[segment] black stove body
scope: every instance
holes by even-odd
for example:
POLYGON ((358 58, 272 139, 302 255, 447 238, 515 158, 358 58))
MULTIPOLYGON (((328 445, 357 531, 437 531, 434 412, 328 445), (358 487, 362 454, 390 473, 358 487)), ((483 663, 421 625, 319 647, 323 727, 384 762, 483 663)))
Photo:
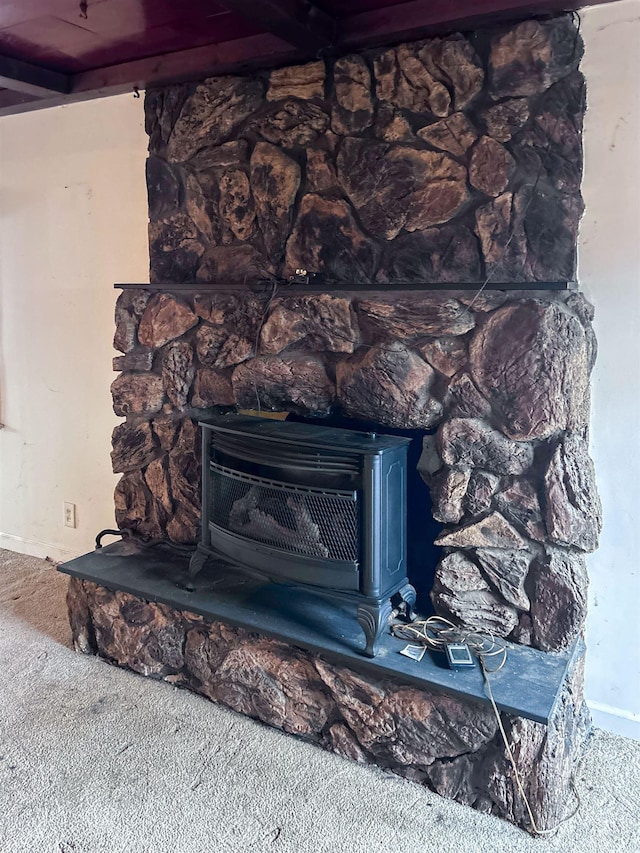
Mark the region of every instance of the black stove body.
POLYGON ((406 459, 408 442, 406 438, 241 415, 225 415, 202 421, 202 535, 190 564, 191 584, 210 555, 222 559, 226 569, 253 572, 274 582, 300 586, 352 605, 366 638, 364 655, 374 657, 379 639, 395 606, 410 612, 417 597, 407 578, 406 543, 406 459))

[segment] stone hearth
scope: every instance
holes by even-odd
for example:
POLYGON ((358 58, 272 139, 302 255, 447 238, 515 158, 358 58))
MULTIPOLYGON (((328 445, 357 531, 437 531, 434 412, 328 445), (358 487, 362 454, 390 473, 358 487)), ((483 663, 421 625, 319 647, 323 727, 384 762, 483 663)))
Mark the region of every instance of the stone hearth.
MULTIPOLYGON (((196 692, 216 702, 361 763, 373 763, 473 807, 530 828, 490 706, 471 699, 461 699, 435 689, 427 692, 396 680, 380 680, 328 662, 320 656, 264 636, 160 604, 72 577, 67 597, 75 649, 86 654, 99 654, 110 662, 196 692)), ((548 725, 503 713, 502 719, 538 828, 553 827, 562 816, 573 765, 580 754, 590 720, 583 702, 583 653, 574 655, 553 716, 548 725)))
MULTIPOLYGON (((146 99, 151 287, 127 286, 117 300, 114 411, 125 419, 113 433, 113 470, 123 475, 115 490, 116 522, 144 537, 186 545, 196 542, 200 517, 199 416, 240 408, 322 415, 333 412, 383 425, 425 431, 419 471, 431 490, 433 517, 445 526, 436 543, 443 549, 431 595, 435 610, 461 624, 552 654, 579 645, 549 726, 503 713, 505 727, 539 827, 553 826, 561 815, 573 766, 588 728, 582 681, 587 582, 584 554, 597 548, 601 512, 588 448, 589 376, 596 354, 592 308, 579 293, 562 286, 575 277, 582 166, 581 134, 585 97, 579 63, 583 46, 570 16, 436 39, 247 76, 218 78, 148 91, 146 99), (286 283, 298 267, 317 275, 308 287, 286 283)), ((467 804, 529 826, 489 705, 362 675, 283 642, 74 578, 68 600, 76 646, 144 674, 168 680, 359 761, 372 761, 467 804)))

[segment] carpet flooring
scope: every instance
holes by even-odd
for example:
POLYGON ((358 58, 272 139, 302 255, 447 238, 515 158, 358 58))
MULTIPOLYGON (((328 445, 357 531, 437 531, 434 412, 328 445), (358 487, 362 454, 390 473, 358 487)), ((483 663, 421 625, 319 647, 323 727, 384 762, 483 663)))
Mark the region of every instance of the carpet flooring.
POLYGON ((357 765, 161 682, 146 679, 72 651, 64 601, 67 580, 48 562, 0 550, 0 659, 4 673, 0 685, 0 852, 7 853, 255 853, 522 853, 548 851, 567 853, 640 853, 640 743, 597 731, 575 778, 581 804, 577 814, 551 837, 536 840, 509 824, 445 800, 416 785, 374 768, 357 765))

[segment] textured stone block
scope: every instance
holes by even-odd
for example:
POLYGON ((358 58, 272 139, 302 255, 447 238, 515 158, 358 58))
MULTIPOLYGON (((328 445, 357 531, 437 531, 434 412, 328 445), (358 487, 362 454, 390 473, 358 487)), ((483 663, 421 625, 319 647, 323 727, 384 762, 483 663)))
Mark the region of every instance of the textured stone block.
POLYGON ((162 526, 164 520, 158 513, 156 504, 147 486, 141 471, 126 472, 116 485, 114 493, 115 515, 116 523, 120 529, 127 528, 144 537, 155 538, 162 538, 165 532, 162 526))
POLYGON ((434 584, 440 591, 452 595, 473 591, 490 590, 489 585, 477 566, 467 555, 459 551, 455 551, 443 557, 436 569, 434 584))
POLYGON ((312 148, 307 150, 306 169, 306 179, 309 190, 314 193, 320 192, 337 187, 338 183, 336 169, 331 155, 325 150, 312 148))
POLYGON ((243 171, 236 169, 227 171, 220 177, 219 188, 219 211, 222 219, 229 229, 238 240, 245 241, 251 237, 255 218, 255 210, 248 175, 243 171))
POLYGON ((321 273, 328 279, 346 283, 365 280, 373 275, 376 248, 360 229, 349 206, 341 199, 333 200, 311 193, 302 197, 299 206, 299 211, 286 246, 285 275, 293 275, 297 269, 305 269, 312 272, 321 273))
POLYGON ((116 301, 115 316, 116 329, 113 344, 114 348, 124 353, 132 352, 137 343, 137 331, 140 320, 143 315, 150 297, 148 292, 141 290, 126 290, 121 293, 116 301))
POLYGON ((272 304, 269 314, 262 327, 260 337, 260 352, 268 354, 276 354, 293 345, 303 350, 352 353, 356 347, 359 337, 354 315, 352 313, 350 300, 325 294, 304 297, 277 299, 272 304))
POLYGON ((188 172, 184 175, 184 207, 192 222, 200 233, 203 242, 212 243, 227 242, 230 238, 230 230, 228 224, 223 218, 221 208, 221 196, 222 180, 209 172, 194 173, 188 172))
POLYGON ((508 523, 499 513, 494 512, 482 520, 452 531, 444 531, 435 541, 436 545, 459 548, 496 548, 522 550, 527 550, 528 546, 526 541, 513 526, 508 523))
POLYGON ((470 470, 446 469, 442 474, 431 479, 432 514, 435 519, 446 524, 454 524, 459 522, 464 514, 463 503, 470 477, 470 470))
POLYGON ((150 278, 151 282, 180 282, 194 279, 195 274, 205 249, 203 241, 203 236, 188 213, 178 212, 167 218, 155 220, 149 223, 150 278))
POLYGON ((151 156, 146 161, 146 178, 149 212, 149 219, 153 220, 171 216, 180 210, 180 180, 179 175, 174 168, 159 157, 151 156))
POLYGON ((602 511, 596 485, 594 467, 585 441, 576 435, 567 435, 558 445, 550 461, 544 478, 546 506, 545 520, 550 539, 559 544, 574 547, 587 552, 594 551, 598 545, 598 539, 602 524, 602 511))
POLYGON ((142 372, 152 370, 153 364, 153 351, 146 347, 138 347, 124 355, 112 358, 113 371, 127 371, 142 372))
POLYGON ((152 429, 163 451, 168 451, 173 447, 182 421, 173 418, 167 417, 158 417, 151 421, 152 429))
POLYGON ((456 110, 465 109, 481 91, 484 83, 484 74, 482 63, 468 40, 460 34, 454 34, 446 38, 437 38, 426 42, 419 52, 420 57, 435 78, 442 82, 453 94, 453 105, 456 110))
POLYGON ((446 336, 437 338, 416 346, 419 352, 437 371, 448 377, 452 377, 463 367, 467 360, 467 349, 466 342, 459 337, 446 336))
POLYGON ((456 300, 446 296, 437 295, 392 300, 359 300, 356 304, 358 313, 362 319, 364 325, 375 333, 384 337, 409 342, 432 336, 448 335, 455 336, 464 334, 474 327, 475 321, 474 315, 456 300))
POLYGON ((431 226, 447 222, 458 212, 468 197, 466 185, 467 169, 446 154, 413 148, 408 146, 392 147, 362 138, 347 137, 340 148, 337 159, 338 173, 342 186, 355 207, 364 226, 370 234, 391 241, 403 228, 408 231, 423 230, 431 226))
MULTIPOLYGON (((251 357, 255 354, 256 339, 232 332, 221 327, 214 327, 203 323, 198 330, 196 337, 196 345, 199 362, 206 366, 221 369, 239 364, 251 357)), ((256 329, 255 336, 258 334, 256 329)))
POLYGON ((320 98, 324 97, 325 66, 323 61, 319 61, 300 65, 287 67, 271 71, 269 75, 269 84, 266 96, 267 100, 272 101, 293 97, 304 99, 308 99, 316 97, 320 98))
POLYGON ((150 138, 150 150, 155 150, 163 148, 167 142, 174 124, 193 88, 190 83, 160 87, 148 88, 145 93, 145 129, 150 138))
POLYGON ((260 81, 242 77, 218 77, 208 79, 199 84, 193 94, 187 99, 171 132, 167 147, 167 156, 170 161, 187 161, 202 148, 210 147, 228 140, 236 127, 256 110, 263 98, 263 90, 260 81))
POLYGON ((287 238, 290 232, 294 204, 300 183, 300 165, 275 146, 265 142, 257 143, 251 156, 250 167, 251 186, 256 207, 258 219, 266 248, 271 257, 278 258, 282 256, 287 238))
POLYGON ((492 91, 501 95, 533 95, 543 91, 576 68, 582 55, 583 49, 582 41, 568 15, 545 21, 523 21, 493 39, 489 61, 489 77, 492 91))
POLYGON ((213 406, 231 406, 234 402, 233 390, 230 376, 226 373, 210 369, 204 368, 197 371, 193 387, 192 406, 205 408, 213 406))
POLYGON ((346 135, 360 131, 373 124, 374 106, 371 94, 371 77, 367 64, 361 56, 351 55, 337 60, 334 67, 335 104, 332 111, 331 126, 334 133, 346 135))
POLYGON ((530 114, 529 101, 525 98, 512 98, 487 108, 482 114, 488 134, 499 142, 508 142, 528 121, 530 114))
POLYGON ((470 346, 470 364, 472 377, 503 423, 505 431, 511 438, 521 440, 546 438, 560 431, 582 426, 582 403, 587 392, 589 371, 586 338, 581 323, 557 304, 528 300, 498 308, 475 334, 470 346))
POLYGON ((165 516, 164 521, 166 522, 173 513, 173 505, 167 470, 166 459, 162 458, 158 458, 153 460, 148 464, 144 473, 144 479, 146 484, 155 500, 159 505, 165 516))
POLYGON ((407 44, 387 50, 374 59, 374 71, 376 82, 376 93, 379 100, 396 107, 418 113, 428 112, 440 117, 448 115, 451 110, 451 98, 447 87, 433 77, 420 53, 420 44, 412 45, 407 44))
POLYGON ((483 136, 473 148, 469 168, 469 181, 475 188, 488 195, 496 197, 506 189, 515 166, 515 161, 506 148, 489 136, 483 136))
POLYGON ((222 144, 207 148, 202 149, 190 159, 189 164, 190 168, 196 171, 201 171, 238 166, 247 160, 248 148, 248 144, 246 140, 242 139, 237 139, 222 144))
POLYGON ((193 301, 194 309, 197 315, 206 322, 223 330, 230 330, 237 334, 254 338, 259 326, 268 299, 257 297, 249 292, 238 294, 212 291, 194 295, 193 301))
POLYGON ((124 423, 115 427, 112 434, 112 441, 113 449, 111 454, 113 473, 123 473, 127 471, 140 469, 146 465, 155 457, 157 448, 149 422, 145 421, 137 424, 124 423))
POLYGON ((141 320, 138 334, 141 344, 151 348, 158 348, 180 336, 197 324, 198 320, 195 314, 185 303, 169 294, 163 293, 153 297, 146 308, 141 320))
POLYGON ((414 353, 398 341, 387 346, 381 346, 363 350, 350 359, 339 362, 336 367, 337 396, 349 416, 375 421, 392 426, 401 426, 406 428, 429 427, 437 421, 441 413, 441 405, 429 392, 434 376, 434 370, 414 353))
POLYGON ((549 549, 545 557, 540 560, 532 570, 531 614, 533 637, 535 646, 546 651, 556 651, 568 647, 583 631, 587 610, 588 579, 585 562, 583 557, 570 551, 561 549, 549 549))
POLYGON ((477 549, 476 557, 485 575, 502 596, 506 602, 521 610, 529 610, 530 603, 524 587, 531 562, 531 556, 525 552, 503 550, 497 549, 477 549))
POLYGON ((293 734, 309 737, 318 735, 326 725, 332 709, 332 705, 314 666, 305 654, 283 644, 264 639, 247 638, 242 644, 229 650, 216 670, 209 673, 209 679, 215 679, 214 698, 228 707, 293 734))
POLYGON ((387 142, 397 142, 402 141, 411 142, 416 140, 411 126, 404 115, 387 104, 379 104, 374 127, 374 132, 377 137, 387 142))
POLYGON ((533 463, 533 449, 530 444, 512 441, 479 419, 455 418, 443 423, 437 435, 437 442, 441 457, 446 465, 459 468, 480 468, 498 474, 520 474, 533 463))
POLYGON ((396 686, 360 676, 346 668, 329 665, 320 659, 316 659, 315 666, 342 716, 362 747, 372 753, 379 762, 404 766, 413 765, 424 767, 432 763, 435 752, 440 752, 452 756, 478 749, 490 739, 495 731, 495 722, 488 709, 442 694, 434 696, 407 686, 396 686))
POLYGON ((330 121, 329 115, 318 105, 312 103, 291 99, 281 102, 276 110, 254 121, 252 127, 258 133, 267 141, 286 148, 305 147, 314 142, 328 130, 330 121))
POLYGON ((255 358, 238 366, 234 371, 232 377, 233 390, 237 405, 241 408, 279 410, 290 408, 313 412, 323 412, 328 410, 335 397, 335 386, 328 376, 322 362, 310 357, 286 358, 275 356, 255 358))
POLYGON ((493 496, 497 489, 501 479, 498 475, 476 468, 470 472, 470 478, 464 503, 466 512, 472 516, 479 516, 486 512, 491 506, 493 496))
POLYGON ((464 113, 459 112, 419 129, 416 135, 434 147, 452 154, 456 157, 463 157, 477 139, 477 133, 464 113))
POLYGON ((510 486, 497 494, 495 500, 496 506, 509 521, 524 531, 529 538, 543 542, 546 538, 546 531, 536 488, 533 481, 526 479, 516 479, 510 486))
POLYGON ((133 374, 125 373, 117 377, 111 385, 111 391, 113 402, 113 408, 116 415, 121 416, 126 416, 130 414, 153 414, 161 410, 165 397, 163 383, 161 377, 153 374, 133 374))
POLYGON ((487 399, 481 394, 468 373, 464 372, 454 376, 448 386, 444 401, 446 410, 449 418, 482 419, 492 420, 492 408, 487 399))
POLYGON ((444 558, 436 569, 431 598, 436 612, 468 630, 486 632, 503 637, 508 636, 517 625, 518 619, 516 610, 505 602, 503 598, 491 591, 489 585, 475 564, 462 554, 454 553, 444 558))
POLYGON ((166 394, 175 407, 181 410, 185 408, 195 373, 194 357, 193 348, 189 342, 183 340, 170 342, 163 351, 162 358, 162 379, 166 394))

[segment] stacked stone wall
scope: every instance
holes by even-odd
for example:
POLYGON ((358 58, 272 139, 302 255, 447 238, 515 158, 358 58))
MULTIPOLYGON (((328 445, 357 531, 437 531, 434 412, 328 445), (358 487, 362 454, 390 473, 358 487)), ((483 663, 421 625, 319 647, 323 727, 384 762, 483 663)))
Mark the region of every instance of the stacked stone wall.
POLYGON ((577 68, 584 48, 570 15, 465 35, 458 34, 247 76, 223 77, 148 91, 145 117, 150 138, 147 180, 149 194, 151 281, 242 282, 287 277, 300 267, 322 275, 323 281, 340 283, 475 282, 532 282, 574 279, 577 229, 581 213, 582 123, 585 104, 584 80, 577 68))
MULTIPOLYGON (((114 411, 126 420, 113 431, 113 469, 122 476, 115 493, 117 523, 147 537, 192 544, 198 536, 200 480, 198 417, 236 408, 324 414, 335 409, 355 418, 427 431, 419 470, 431 490, 434 517, 445 525, 432 596, 437 611, 465 625, 550 652, 565 648, 584 631, 587 584, 584 555, 598 545, 600 506, 588 452, 589 376, 596 353, 591 306, 577 293, 537 292, 538 283, 575 279, 585 93, 579 66, 583 45, 571 17, 564 16, 469 34, 427 40, 245 76, 224 77, 150 90, 144 101, 150 152, 147 163, 151 282, 194 284, 182 294, 127 289, 116 306, 114 411), (286 289, 287 278, 301 268, 316 274, 322 292, 286 289), (351 289, 354 284, 383 286, 385 292, 351 289), (455 289, 461 283, 477 283, 478 293, 455 289), (530 286, 531 292, 508 291, 515 282, 530 286), (452 290, 410 290, 431 283, 452 290)), ((68 598, 76 647, 147 675, 160 677, 356 760, 380 764, 471 806, 528 826, 525 810, 489 706, 388 682, 376 682, 290 646, 73 579, 68 598)), ((549 727, 503 714, 503 723, 540 829, 560 820, 571 773, 588 727, 582 680, 583 650, 579 648, 549 727)))

